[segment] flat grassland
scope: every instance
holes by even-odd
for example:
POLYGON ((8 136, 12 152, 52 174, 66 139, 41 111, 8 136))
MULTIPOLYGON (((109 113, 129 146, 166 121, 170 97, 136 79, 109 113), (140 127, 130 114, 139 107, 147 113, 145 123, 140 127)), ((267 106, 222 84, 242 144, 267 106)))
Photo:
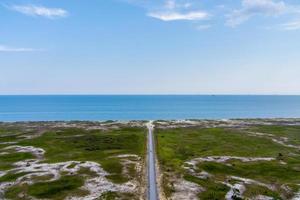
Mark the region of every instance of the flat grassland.
POLYGON ((159 165, 162 176, 161 185, 161 189, 164 196, 168 199, 210 199, 208 200, 221 199, 295 199, 299 198, 300 181, 300 125, 298 121, 262 120, 197 121, 191 121, 179 122, 157 121, 155 132, 159 165))
POLYGON ((0 123, 0 199, 6 198, 9 199, 55 199, 59 200, 64 199, 137 199, 144 198, 145 193, 144 172, 146 144, 146 135, 147 131, 144 126, 144 122, 139 122, 121 123, 109 121, 107 122, 45 122, 11 123, 0 123))
MULTIPOLYGON (((158 179, 161 199, 187 200, 200 199, 218 200, 225 199, 253 199, 260 200, 283 199, 300 199, 300 120, 292 119, 260 119, 254 120, 194 120, 172 121, 155 121, 154 133, 156 141, 156 150, 159 168, 158 179)), ((145 161, 147 141, 146 121, 133 121, 124 123, 113 121, 105 122, 32 122, 0 123, 0 199, 27 200, 32 199, 75 200, 146 199, 147 186, 145 161)))

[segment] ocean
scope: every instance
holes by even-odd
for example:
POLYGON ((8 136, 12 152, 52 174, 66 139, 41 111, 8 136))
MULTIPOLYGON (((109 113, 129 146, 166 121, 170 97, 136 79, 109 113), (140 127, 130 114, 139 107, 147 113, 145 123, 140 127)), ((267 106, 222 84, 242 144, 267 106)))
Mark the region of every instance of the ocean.
POLYGON ((300 96, 284 96, 272 95, 268 96, 244 95, 52 95, 30 96, 0 96, 0 121, 37 121, 60 120, 137 120, 164 119, 218 119, 241 118, 300 118, 300 96))

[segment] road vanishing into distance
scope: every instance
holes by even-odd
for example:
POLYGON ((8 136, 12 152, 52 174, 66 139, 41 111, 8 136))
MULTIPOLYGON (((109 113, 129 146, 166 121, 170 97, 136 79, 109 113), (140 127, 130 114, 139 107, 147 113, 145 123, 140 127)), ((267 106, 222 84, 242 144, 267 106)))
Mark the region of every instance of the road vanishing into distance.
POLYGON ((150 121, 147 123, 148 133, 148 146, 147 150, 148 158, 148 200, 158 200, 157 186, 156 177, 155 151, 155 145, 153 141, 154 138, 153 133, 154 126, 152 121, 150 121))

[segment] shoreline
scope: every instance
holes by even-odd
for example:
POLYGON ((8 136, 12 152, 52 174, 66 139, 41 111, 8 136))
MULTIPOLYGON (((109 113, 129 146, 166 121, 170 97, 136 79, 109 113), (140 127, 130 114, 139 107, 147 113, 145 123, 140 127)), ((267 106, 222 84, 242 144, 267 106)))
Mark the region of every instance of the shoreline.
POLYGON ((156 122, 163 121, 176 122, 197 121, 241 121, 266 120, 281 121, 279 120, 286 121, 299 121, 300 123, 300 117, 260 117, 250 118, 246 117, 244 118, 202 118, 172 119, 140 119, 120 120, 113 120, 109 119, 105 120, 75 120, 77 119, 71 120, 27 120, 7 121, 1 121, 0 119, 0 124, 3 123, 55 123, 82 123, 86 122, 99 123, 120 123, 141 122, 145 122, 152 121, 156 122))

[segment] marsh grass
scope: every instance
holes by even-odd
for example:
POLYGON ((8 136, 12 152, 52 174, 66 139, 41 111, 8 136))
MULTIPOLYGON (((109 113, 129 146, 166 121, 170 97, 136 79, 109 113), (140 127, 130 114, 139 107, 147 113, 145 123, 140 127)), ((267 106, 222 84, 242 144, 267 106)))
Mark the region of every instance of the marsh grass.
MULTIPOLYGON (((138 179, 139 174, 134 170, 134 166, 129 166, 127 175, 123 174, 123 167, 119 158, 115 156, 125 154, 134 154, 139 156, 144 159, 146 148, 146 134, 147 132, 145 128, 128 127, 124 125, 118 129, 100 130, 87 130, 80 128, 58 128, 45 130, 43 134, 37 137, 30 139, 23 139, 19 137, 27 133, 18 129, 10 130, 0 127, 0 142, 12 142, 19 141, 17 145, 24 146, 33 146, 37 148, 41 148, 45 150, 44 159, 40 162, 47 163, 55 163, 69 161, 92 161, 101 164, 101 167, 111 175, 106 177, 115 183, 123 183, 134 178, 138 179)), ((6 199, 20 199, 24 200, 28 199, 32 196, 39 199, 49 199, 60 200, 70 195, 79 196, 85 195, 89 192, 79 189, 84 183, 85 178, 90 177, 94 177, 97 175, 88 168, 81 168, 77 174, 71 176, 66 173, 61 173, 62 177, 58 180, 49 182, 52 176, 37 176, 32 178, 36 183, 32 185, 20 184, 10 187, 5 194, 6 199)), ((28 159, 37 159, 30 153, 17 153, 13 151, 4 155, 0 155, 0 170, 5 170, 12 169, 15 162, 28 159)), ((119 193, 108 193, 105 198, 110 199, 122 198, 123 199, 136 199, 135 194, 119 193)), ((26 174, 11 172, 0 178, 0 182, 12 181, 26 174)), ((2 147, 10 146, 10 144, 0 145, 1 149, 2 147)), ((75 165, 70 165, 69 168, 75 167, 75 165)), ((36 133, 30 132, 31 136, 36 133)))
POLYGON ((8 170, 13 168, 13 163, 24 160, 29 159, 31 159, 36 158, 30 153, 23 153, 19 152, 21 153, 12 153, 4 155, 0 155, 0 170, 8 170))
POLYGON ((117 200, 115 199, 124 200, 138 200, 134 195, 127 193, 123 193, 111 192, 107 192, 103 194, 99 199, 100 200, 117 200))
POLYGON ((226 185, 214 182, 214 180, 208 179, 203 180, 193 176, 192 176, 188 174, 184 175, 184 177, 187 180, 198 184, 204 186, 206 190, 198 195, 200 199, 205 200, 217 200, 224 199, 225 196, 229 189, 226 185))
POLYGON ((282 199, 278 194, 278 193, 272 191, 264 187, 259 186, 255 185, 247 185, 247 189, 244 194, 247 197, 252 197, 260 195, 263 195, 271 197, 277 200, 282 199))
POLYGON ((6 175, 0 177, 0 182, 9 182, 14 181, 18 178, 27 174, 29 174, 24 172, 18 173, 13 173, 12 172, 5 174, 6 175))
POLYGON ((211 162, 206 162, 198 164, 198 169, 203 169, 203 170, 215 175, 216 177, 229 175, 233 176, 237 176, 246 178, 253 179, 266 183, 273 184, 277 184, 292 183, 297 184, 300 179, 300 173, 294 170, 291 166, 287 165, 282 165, 278 164, 275 160, 274 162, 260 162, 248 163, 236 162, 234 165, 230 166, 223 164, 211 162))
POLYGON ((71 193, 73 194, 80 195, 86 194, 88 192, 78 189, 83 185, 84 181, 82 177, 76 176, 62 176, 59 180, 48 182, 42 182, 31 185, 26 184, 14 186, 8 189, 6 193, 5 192, 5 197, 9 199, 27 199, 28 195, 32 196, 36 198, 41 199, 50 198, 54 200, 59 200, 63 199, 71 193), (24 193, 25 196, 21 197, 20 198, 20 193, 24 193))
POLYGON ((289 143, 296 145, 300 145, 300 126, 281 126, 273 125, 267 126, 263 125, 265 126, 257 126, 249 129, 249 130, 263 133, 272 134, 275 136, 282 137, 286 137, 289 139, 289 143))
POLYGON ((75 190, 84 184, 84 180, 78 176, 63 176, 58 180, 50 182, 44 182, 32 185, 28 187, 28 194, 35 197, 40 198, 62 199, 68 195, 68 193, 74 192, 74 190, 75 190))
MULTIPOLYGON (((299 151, 273 142, 268 138, 252 136, 240 130, 221 128, 203 128, 195 127, 191 128, 156 129, 155 133, 158 157, 162 171, 167 174, 163 179, 163 185, 165 193, 169 196, 173 192, 168 183, 172 179, 167 176, 182 176, 188 180, 196 183, 206 188, 206 191, 200 194, 201 199, 223 199, 229 188, 223 186, 214 182, 217 181, 224 181, 228 175, 231 175, 258 180, 267 183, 278 185, 289 184, 294 186, 299 183, 300 177, 300 158, 299 151), (188 161, 194 158, 208 156, 230 156, 253 157, 272 157, 278 159, 270 162, 253 162, 245 163, 238 161, 230 161, 231 166, 223 164, 211 162, 204 162, 197 165, 198 171, 204 170, 214 175, 213 180, 202 180, 189 175, 183 168, 184 162, 188 161), (286 165, 278 163, 281 161, 288 163, 286 165)), ((256 127, 251 127, 251 130, 262 130, 272 133, 275 129, 275 134, 285 135, 285 137, 300 138, 299 127, 273 127, 260 126, 256 127)), ((253 186, 248 195, 255 194, 256 189, 253 186)), ((272 196, 278 196, 281 190, 271 195, 272 196)), ((257 189, 260 192, 264 192, 257 189)))
POLYGON ((115 155, 124 154, 135 154, 144 157, 145 150, 144 146, 145 142, 145 130, 141 128, 126 128, 118 130, 106 131, 88 131, 81 129, 73 128, 71 129, 66 129, 55 131, 47 132, 41 136, 30 140, 24 140, 19 143, 19 145, 40 147, 46 151, 45 156, 45 160, 42 162, 51 163, 62 162, 71 160, 80 161, 92 161, 100 163, 104 169, 111 174, 107 177, 115 183, 123 183, 129 180, 122 175, 122 166, 118 158, 114 158, 115 155), (79 135, 79 137, 71 137, 74 135, 79 135))

